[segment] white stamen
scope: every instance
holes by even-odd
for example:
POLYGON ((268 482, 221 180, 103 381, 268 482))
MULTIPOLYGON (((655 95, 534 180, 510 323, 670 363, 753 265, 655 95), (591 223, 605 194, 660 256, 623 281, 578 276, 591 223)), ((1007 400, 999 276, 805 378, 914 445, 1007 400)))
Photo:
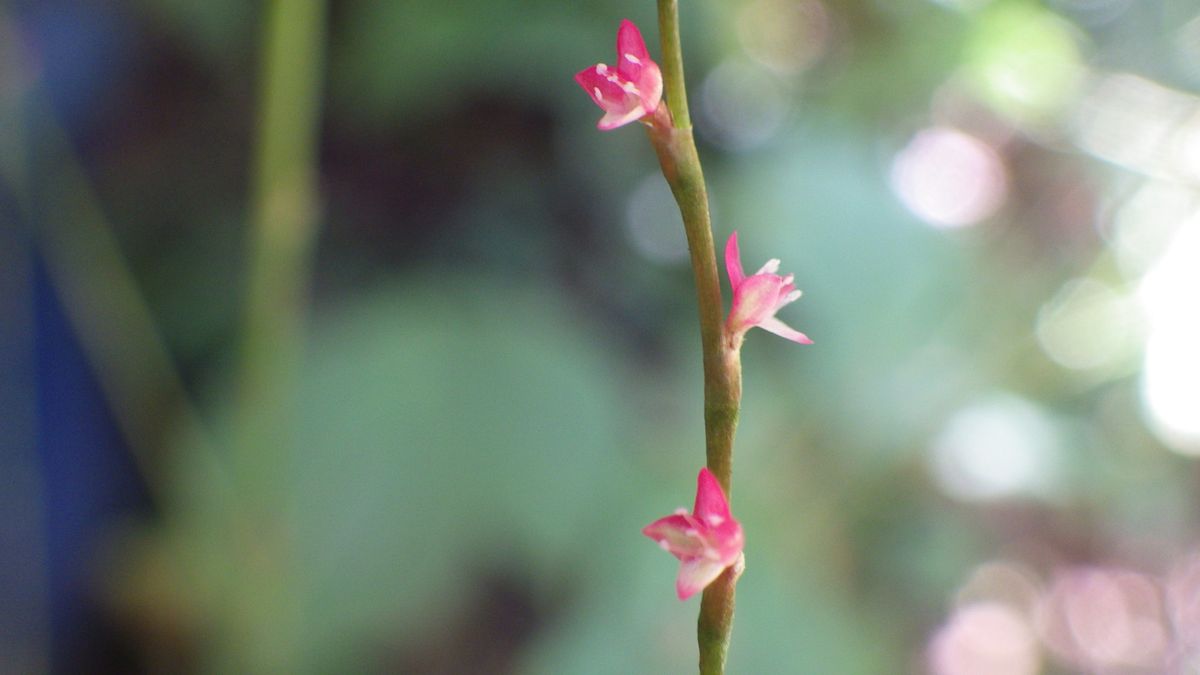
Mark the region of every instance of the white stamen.
POLYGON ((781 259, 771 259, 758 270, 757 274, 768 273, 773 274, 777 272, 781 264, 781 259))
POLYGON ((715 526, 713 527, 720 526, 724 522, 724 518, 720 516, 715 514, 710 514, 706 519, 710 525, 715 526))
POLYGON ((605 75, 608 71, 608 67, 605 63, 600 63, 595 66, 595 70, 597 74, 601 75, 605 75))
POLYGON ((682 507, 678 507, 674 512, 674 515, 687 515, 688 512, 686 508, 682 507))
POLYGON ((626 53, 623 57, 632 63, 640 65, 641 61, 634 55, 630 53, 626 53))
POLYGON ((628 93, 635 95, 639 95, 639 90, 635 84, 627 81, 621 84, 622 89, 628 93))
POLYGON ((603 95, 601 91, 598 87, 594 87, 593 92, 597 100, 603 100, 603 95))
POLYGON ((684 532, 686 536, 691 537, 697 537, 699 533, 695 528, 687 528, 684 532))
POLYGON ((660 540, 659 543, 660 548, 661 548, 665 551, 670 551, 670 544, 665 540, 660 540))

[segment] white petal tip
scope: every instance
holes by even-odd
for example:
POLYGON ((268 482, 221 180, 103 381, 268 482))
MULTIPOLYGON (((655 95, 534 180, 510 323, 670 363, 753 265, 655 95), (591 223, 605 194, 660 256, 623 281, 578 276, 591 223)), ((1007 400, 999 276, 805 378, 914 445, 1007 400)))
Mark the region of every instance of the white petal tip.
POLYGON ((762 266, 758 272, 758 274, 767 273, 776 274, 781 265, 781 260, 776 258, 777 259, 771 259, 762 266))

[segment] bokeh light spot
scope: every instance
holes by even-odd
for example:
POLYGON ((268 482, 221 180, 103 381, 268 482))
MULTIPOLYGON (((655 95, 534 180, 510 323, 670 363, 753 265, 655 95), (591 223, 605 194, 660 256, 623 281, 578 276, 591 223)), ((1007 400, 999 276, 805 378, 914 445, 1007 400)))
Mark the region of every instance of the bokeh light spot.
POLYGON ((1126 570, 1085 567, 1060 570, 1038 611, 1037 624, 1043 640, 1052 651, 1065 662, 1092 672, 1120 667, 1149 668, 1161 663, 1167 649, 1168 635, 1162 621, 1163 612, 1161 592, 1146 575, 1126 570))
POLYGON ((981 602, 1001 602, 1016 609, 1032 611, 1036 606, 1041 594, 1040 582, 1034 573, 1022 565, 1010 561, 997 560, 986 562, 978 566, 955 595, 956 603, 960 606, 981 602))
POLYGON ((966 606, 956 610, 947 623, 939 629, 930 642, 928 658, 931 671, 936 675, 1032 675, 1039 671, 1040 655, 1032 628, 1020 613, 1002 603, 986 602, 966 606))
POLYGON ((980 14, 969 50, 965 73, 981 96, 994 110, 1018 123, 1038 124, 1052 118, 1072 100, 1084 71, 1072 25, 1052 12, 1031 3, 993 3, 980 14))
POLYGON ((934 227, 954 228, 974 224, 992 215, 1002 205, 1007 193, 1007 176, 1001 159, 988 145, 973 137, 951 128, 935 127, 920 131, 894 159, 891 171, 891 184, 894 191, 909 210, 934 227))
POLYGON ((1171 448, 1190 455, 1200 455, 1200 348, 1200 312, 1196 309, 1200 294, 1200 217, 1195 217, 1180 228, 1160 260, 1146 275, 1139 290, 1139 297, 1147 315, 1150 333, 1146 343, 1142 385, 1143 403, 1152 429, 1171 448))
POLYGON ((665 179, 656 172, 644 178, 629 196, 626 212, 626 227, 629 240, 637 251, 651 261, 662 264, 676 264, 686 260, 688 252, 681 216, 665 179))
POLYGON ((1194 214, 1200 211, 1200 195, 1194 190, 1181 185, 1159 180, 1151 180, 1142 186, 1125 201, 1115 215, 1111 237, 1113 249, 1122 273, 1129 279, 1140 278, 1157 263, 1173 239, 1181 224, 1194 214))
POLYGON ((1165 589, 1168 612, 1180 651, 1189 652, 1200 662, 1200 552, 1196 552, 1180 561, 1168 575, 1165 589))
POLYGON ((1091 278, 1079 278, 1068 281, 1050 301, 1045 304, 1039 312, 1035 331, 1038 342, 1044 352, 1058 364, 1073 370, 1113 370, 1136 352, 1135 327, 1136 308, 1133 303, 1106 284, 1091 278))
POLYGON ((991 398, 969 406, 955 414, 932 444, 930 457, 934 474, 940 486, 950 495, 967 500, 993 499, 1021 493, 1047 494, 1055 482, 1061 450, 1058 429, 1040 408, 1025 399, 1008 394, 997 394, 991 398))
POLYGON ((729 150, 746 150, 760 145, 772 138, 780 129, 788 109, 787 99, 779 81, 766 69, 743 60, 726 60, 710 72, 703 82, 701 93, 702 114, 700 130, 715 143, 729 150))
POLYGON ((1200 178, 1200 160, 1192 154, 1196 146, 1193 136, 1200 124, 1194 114, 1200 101, 1194 96, 1135 75, 1120 73, 1096 78, 1075 108, 1072 129, 1077 144, 1086 151, 1100 158, 1146 175, 1174 180, 1200 178))
POLYGON ((830 19, 825 5, 817 0, 757 0, 746 5, 740 12, 737 19, 737 29, 740 42, 747 53, 756 61, 781 74, 797 74, 813 66, 826 52, 830 38, 830 19))

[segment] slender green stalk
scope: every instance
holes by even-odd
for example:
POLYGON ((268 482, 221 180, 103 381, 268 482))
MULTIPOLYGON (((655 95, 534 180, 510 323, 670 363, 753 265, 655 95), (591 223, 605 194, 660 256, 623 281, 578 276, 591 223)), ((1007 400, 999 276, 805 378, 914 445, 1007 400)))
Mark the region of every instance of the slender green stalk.
POLYGON ((258 490, 273 483, 291 444, 288 432, 294 372, 299 362, 310 262, 317 224, 316 143, 318 128, 320 76, 323 70, 324 0, 274 0, 265 5, 264 48, 260 79, 260 102, 251 215, 251 252, 244 317, 235 441, 235 468, 240 485, 258 490))
MULTIPOLYGON (((704 379, 704 409, 707 464, 731 499, 732 449, 738 418, 741 394, 741 369, 738 349, 731 349, 725 337, 722 301, 705 183, 688 115, 678 24, 677 0, 658 0, 659 27, 662 47, 664 86, 672 119, 671 123, 659 118, 648 129, 663 171, 681 211, 687 237, 697 292, 702 344, 704 379)), ((736 574, 731 567, 704 591, 698 623, 699 667, 702 675, 723 674, 732 625, 736 574)))
POLYGON ((239 493, 232 544, 242 568, 229 597, 229 634, 224 636, 225 660, 216 670, 266 673, 295 672, 302 646, 297 641, 301 619, 290 590, 294 572, 287 520, 289 462, 294 445, 295 391, 303 347, 303 332, 312 254, 318 229, 317 146, 325 37, 325 0, 273 0, 264 4, 258 122, 252 194, 251 243, 233 444, 233 473, 239 493))
POLYGON ((677 0, 658 0, 658 19, 662 52, 662 66, 665 93, 675 124, 679 128, 690 130, 691 126, 684 78, 679 31, 677 0))

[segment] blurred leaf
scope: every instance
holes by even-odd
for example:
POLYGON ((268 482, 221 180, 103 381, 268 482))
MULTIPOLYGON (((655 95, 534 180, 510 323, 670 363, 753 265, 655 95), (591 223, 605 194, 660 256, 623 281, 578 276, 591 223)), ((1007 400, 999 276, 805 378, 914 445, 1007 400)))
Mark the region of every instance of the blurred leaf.
MULTIPOLYGON (((590 532, 610 515, 612 501, 625 493, 619 450, 623 415, 613 365, 552 295, 529 289, 498 288, 490 283, 454 279, 438 286, 400 286, 323 319, 307 361, 294 462, 278 474, 291 488, 287 530, 293 545, 277 553, 287 557, 301 616, 298 636, 310 663, 345 664, 366 635, 403 637, 401 643, 418 639, 470 598, 472 578, 488 570, 516 566, 562 574, 568 562, 596 546, 590 532)), ((182 495, 193 495, 183 522, 193 523, 180 544, 203 576, 219 578, 238 554, 220 534, 227 514, 211 497, 219 491, 204 484, 210 473, 184 469, 182 495)), ((233 568, 254 588, 254 568, 238 568, 233 568)), ((540 582, 552 587, 568 580, 543 577, 540 582)), ((286 631, 287 617, 266 618, 286 631)))

